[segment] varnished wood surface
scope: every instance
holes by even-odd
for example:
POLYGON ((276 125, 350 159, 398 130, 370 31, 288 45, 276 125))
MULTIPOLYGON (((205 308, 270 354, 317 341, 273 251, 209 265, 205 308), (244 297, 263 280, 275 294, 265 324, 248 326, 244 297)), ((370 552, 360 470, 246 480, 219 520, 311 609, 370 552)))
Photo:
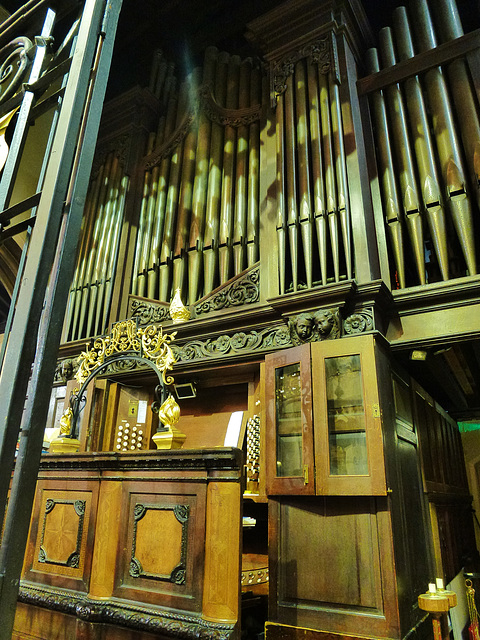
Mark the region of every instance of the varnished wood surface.
POLYGON ((103 453, 97 455, 45 456, 42 464, 20 595, 22 603, 17 621, 18 633, 30 633, 29 615, 39 626, 31 637, 43 640, 60 639, 115 638, 113 630, 104 636, 100 622, 109 620, 108 608, 112 607, 121 627, 131 627, 117 636, 132 640, 145 637, 139 631, 151 628, 169 635, 169 629, 180 625, 185 636, 213 633, 218 622, 232 638, 239 615, 240 577, 241 451, 234 449, 208 449, 204 451, 142 452, 137 456, 103 453), (74 625, 77 611, 82 611, 80 627, 74 625), (62 623, 71 635, 61 636, 62 623), (135 627, 138 611, 143 626, 135 627), (73 551, 79 554, 78 560, 70 562, 73 551), (41 546, 45 548, 47 562, 42 559, 41 546))

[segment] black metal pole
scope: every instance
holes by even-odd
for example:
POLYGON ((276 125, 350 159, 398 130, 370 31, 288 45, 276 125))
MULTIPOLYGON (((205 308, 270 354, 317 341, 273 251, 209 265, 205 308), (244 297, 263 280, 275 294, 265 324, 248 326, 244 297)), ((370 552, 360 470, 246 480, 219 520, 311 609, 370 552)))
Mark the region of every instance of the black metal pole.
POLYGON ((11 493, 0 554, 0 640, 11 639, 21 569, 28 532, 51 388, 67 299, 74 268, 74 257, 81 226, 81 221, 110 64, 116 27, 122 0, 104 0, 86 0, 78 38, 43 191, 21 288, 0 382, 0 428, 18 427, 19 416, 12 403, 24 397, 33 355, 36 351, 11 493), (33 339, 35 323, 40 325, 37 340, 33 339), (30 353, 30 363, 22 354, 23 347, 30 353), (48 247, 38 246, 42 239, 48 247), (45 301, 43 316, 41 307, 45 301))

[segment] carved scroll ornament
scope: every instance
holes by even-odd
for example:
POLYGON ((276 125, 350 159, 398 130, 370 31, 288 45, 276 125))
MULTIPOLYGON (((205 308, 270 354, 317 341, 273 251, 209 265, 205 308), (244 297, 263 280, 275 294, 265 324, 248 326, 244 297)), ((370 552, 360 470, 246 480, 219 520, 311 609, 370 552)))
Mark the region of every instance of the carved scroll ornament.
POLYGON ((295 66, 298 61, 304 58, 308 58, 309 62, 318 64, 321 73, 326 74, 331 70, 336 69, 335 59, 331 42, 331 35, 327 35, 305 45, 300 49, 294 53, 274 63, 271 69, 271 85, 272 107, 275 107, 277 97, 281 95, 286 91, 287 85, 287 78, 294 73, 295 66))

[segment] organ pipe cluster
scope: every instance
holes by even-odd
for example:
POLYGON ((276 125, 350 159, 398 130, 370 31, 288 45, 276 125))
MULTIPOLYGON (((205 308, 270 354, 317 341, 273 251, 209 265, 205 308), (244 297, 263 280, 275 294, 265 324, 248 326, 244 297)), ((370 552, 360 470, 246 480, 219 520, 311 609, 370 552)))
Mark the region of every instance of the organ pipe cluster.
POLYGON ((85 206, 83 222, 83 230, 75 273, 70 291, 64 328, 66 340, 74 340, 103 333, 105 330, 111 304, 120 237, 123 222, 125 201, 130 180, 124 171, 123 165, 115 151, 111 151, 106 156, 90 183, 85 206))
POLYGON ((342 277, 351 279, 352 273, 351 226, 342 117, 338 83, 332 71, 325 73, 316 62, 302 58, 295 65, 293 72, 286 78, 286 90, 278 96, 276 110, 277 177, 277 233, 279 250, 280 292, 297 291, 300 286, 310 288, 315 285, 339 282, 342 277))
POLYGON ((258 261, 258 225, 260 122, 260 108, 262 101, 262 80, 260 71, 250 59, 242 60, 211 47, 206 50, 203 70, 195 69, 181 86, 178 93, 172 92, 156 133, 152 136, 146 158, 147 164, 135 255, 131 293, 167 302, 178 288, 191 304, 258 261), (147 166, 151 158, 158 158, 153 167, 147 166))
MULTIPOLYGON (((447 280, 462 275, 477 274, 475 243, 474 214, 480 203, 478 186, 480 139, 477 95, 465 60, 458 58, 441 67, 432 67, 419 76, 413 75, 400 83, 391 84, 370 97, 376 137, 377 159, 386 224, 390 242, 391 254, 399 288, 415 284, 424 284, 435 279, 447 280), (439 273, 437 278, 427 267, 430 261, 426 247, 427 238, 431 244, 439 273)), ((394 13, 394 26, 381 30, 379 51, 373 49, 368 52, 369 71, 373 73, 411 60, 416 55, 436 48, 439 44, 463 36, 463 30, 454 0, 436 0, 427 5, 427 0, 417 0, 411 3, 411 13, 401 6, 394 13)))

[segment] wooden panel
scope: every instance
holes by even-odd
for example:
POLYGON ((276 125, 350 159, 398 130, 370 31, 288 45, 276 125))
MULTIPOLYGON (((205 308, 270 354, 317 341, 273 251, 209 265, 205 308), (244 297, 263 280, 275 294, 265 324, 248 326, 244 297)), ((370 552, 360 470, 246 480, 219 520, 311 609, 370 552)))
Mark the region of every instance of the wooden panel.
POLYGON ((296 497, 273 500, 269 503, 270 556, 269 560, 271 585, 270 620, 284 624, 350 634, 360 633, 372 637, 396 637, 398 623, 395 601, 392 540, 388 513, 376 498, 342 498, 296 497))
POLYGON ((278 570, 280 601, 292 604, 299 601, 306 605, 321 602, 325 605, 357 607, 381 610, 381 598, 379 590, 379 549, 375 519, 371 512, 363 512, 353 507, 352 501, 342 507, 320 501, 283 504, 280 508, 280 534, 279 551, 280 563, 278 570))
POLYGON ((117 551, 117 568, 113 596, 143 601, 152 604, 160 604, 192 611, 200 611, 203 568, 203 554, 205 531, 204 513, 206 497, 206 485, 184 482, 180 487, 172 483, 159 484, 154 482, 142 483, 124 481, 121 513, 126 515, 120 529, 117 551))
POLYGON ((98 484, 91 482, 82 482, 72 483, 70 490, 65 490, 65 483, 57 481, 39 481, 36 500, 24 566, 24 578, 34 581, 84 591, 88 590, 92 553, 98 491, 98 484))
POLYGON ((215 388, 197 388, 197 398, 179 400, 181 412, 177 428, 187 436, 184 447, 191 449, 203 449, 215 446, 223 446, 228 425, 232 412, 237 411, 246 411, 248 407, 248 384, 226 385, 215 388))
POLYGON ((205 564, 203 607, 204 617, 210 620, 233 621, 238 619, 239 612, 240 582, 240 510, 241 488, 240 484, 210 482, 208 489, 205 564))
POLYGON ((76 622, 74 617, 66 616, 61 613, 38 607, 18 603, 17 606, 12 640, 48 639, 49 640, 73 640, 76 636, 76 622))
POLYGON ((118 517, 122 507, 122 482, 103 482, 100 487, 99 502, 91 578, 90 593, 91 597, 107 598, 112 595, 114 586, 115 566, 119 532, 118 517))

